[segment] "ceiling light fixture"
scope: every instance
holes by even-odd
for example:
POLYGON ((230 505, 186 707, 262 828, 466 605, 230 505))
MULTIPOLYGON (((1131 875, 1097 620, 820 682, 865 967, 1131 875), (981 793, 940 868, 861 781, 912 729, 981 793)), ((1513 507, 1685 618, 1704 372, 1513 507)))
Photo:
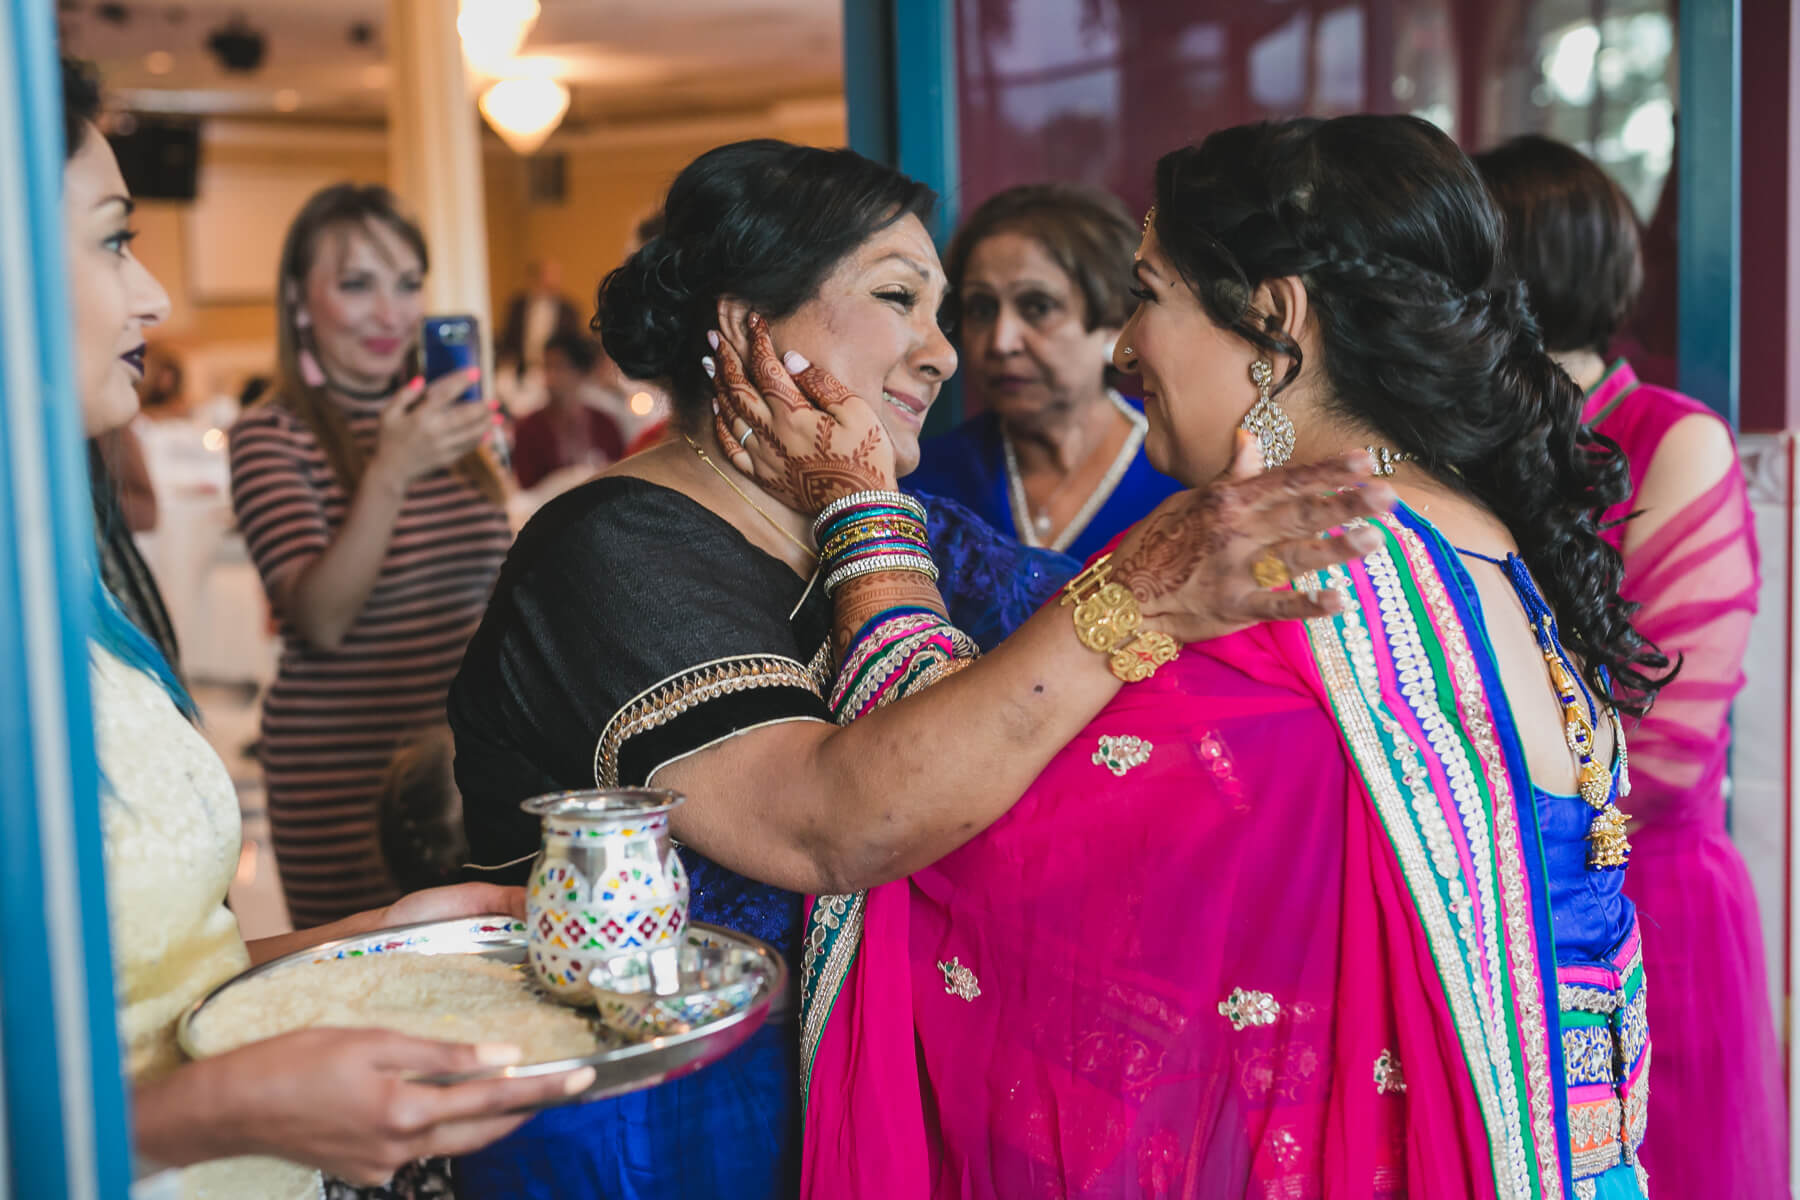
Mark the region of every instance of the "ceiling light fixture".
POLYGON ((457 24, 465 59, 471 67, 483 74, 494 76, 503 74, 505 64, 515 56, 534 26, 540 12, 539 0, 461 0, 457 24))
POLYGON ((556 79, 544 77, 524 77, 498 80, 482 93, 478 102, 481 113, 498 135, 519 155, 529 155, 535 152, 558 126, 568 110, 570 99, 569 90, 556 79))

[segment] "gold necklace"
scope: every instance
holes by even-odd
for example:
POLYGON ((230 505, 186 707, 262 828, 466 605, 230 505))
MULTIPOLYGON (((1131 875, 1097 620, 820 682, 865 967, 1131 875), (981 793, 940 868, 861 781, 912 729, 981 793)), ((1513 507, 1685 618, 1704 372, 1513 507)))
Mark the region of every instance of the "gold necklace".
POLYGON ((817 560, 817 553, 793 535, 745 492, 737 486, 692 437, 684 433, 684 439, 706 465, 725 482, 727 486, 779 533, 811 559, 817 560))

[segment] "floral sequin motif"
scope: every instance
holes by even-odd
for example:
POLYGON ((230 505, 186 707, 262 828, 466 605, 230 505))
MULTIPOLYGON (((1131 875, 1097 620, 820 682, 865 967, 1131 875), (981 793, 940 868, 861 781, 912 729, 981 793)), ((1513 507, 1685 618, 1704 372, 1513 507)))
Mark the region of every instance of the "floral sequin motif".
POLYGON ((1400 1061, 1390 1049, 1384 1049, 1374 1062, 1373 1071, 1374 1083, 1378 1094, 1402 1093, 1407 1090, 1400 1061))
POLYGON ((1212 775, 1221 795, 1230 801, 1233 811, 1243 813, 1250 812, 1250 806, 1244 796, 1241 784, 1235 772, 1234 759, 1222 736, 1215 731, 1205 731, 1195 743, 1195 751, 1202 763, 1212 775))
POLYGON ((1218 1011, 1232 1022, 1234 1030, 1240 1031, 1251 1026, 1264 1026, 1272 1024, 1279 1018, 1281 1010, 1278 1002, 1269 994, 1235 987, 1228 997, 1218 1005, 1218 1011))
POLYGON ((1090 760, 1096 765, 1104 767, 1117 777, 1122 777, 1130 770, 1147 762, 1154 747, 1149 741, 1131 735, 1106 735, 1099 738, 1098 747, 1090 760))
POLYGON ((1563 1029, 1562 1038, 1567 1081, 1571 1085, 1614 1083, 1615 1043, 1611 1030, 1603 1026, 1579 1026, 1563 1029))
POLYGON ((981 995, 978 980, 973 971, 960 963, 958 955, 947 962, 941 961, 936 965, 943 975, 946 993, 971 1002, 981 995))
POLYGON ((1288 1172, 1294 1170, 1302 1155, 1302 1146, 1299 1139, 1290 1128, 1282 1127, 1268 1135, 1266 1146, 1283 1171, 1288 1172))

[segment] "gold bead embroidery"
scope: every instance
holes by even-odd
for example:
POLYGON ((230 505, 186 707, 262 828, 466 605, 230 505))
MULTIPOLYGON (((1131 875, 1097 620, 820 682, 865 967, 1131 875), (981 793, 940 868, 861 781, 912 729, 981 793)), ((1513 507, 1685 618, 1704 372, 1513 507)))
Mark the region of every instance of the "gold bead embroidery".
POLYGON ((944 976, 946 994, 956 996, 966 1001, 972 1001, 981 995, 978 980, 972 970, 960 964, 959 956, 954 956, 947 962, 940 961, 937 966, 944 976))
POLYGON ((1096 765, 1104 767, 1116 776, 1122 777, 1130 770, 1147 762, 1154 747, 1151 743, 1132 735, 1104 735, 1099 738, 1098 747, 1090 760, 1096 765))
POLYGON ((1402 1093, 1407 1090, 1400 1062, 1390 1049, 1384 1049, 1374 1062, 1373 1076, 1377 1094, 1402 1093))
POLYGON ((1272 1025, 1280 1016, 1280 1005, 1270 994, 1235 987, 1228 997, 1218 1005, 1218 1011, 1232 1022, 1234 1030, 1241 1031, 1247 1027, 1272 1025))

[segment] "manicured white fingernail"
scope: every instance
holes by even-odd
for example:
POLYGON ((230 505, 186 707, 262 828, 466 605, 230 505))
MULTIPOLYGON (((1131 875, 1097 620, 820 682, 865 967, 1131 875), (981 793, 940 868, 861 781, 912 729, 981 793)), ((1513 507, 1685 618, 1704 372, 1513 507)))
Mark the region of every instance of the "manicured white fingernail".
POLYGON ((720 410, 718 402, 717 402, 716 398, 711 401, 712 407, 713 414, 718 414, 720 410))
POLYGON ((710 346, 716 351, 720 345, 720 338, 718 332, 709 330, 707 336, 710 346))
POLYGON ((710 378, 716 378, 716 367, 713 359, 709 356, 703 356, 701 361, 703 368, 710 378))
POLYGON ((476 1045, 475 1050, 476 1059, 482 1066, 497 1067, 514 1065, 522 1059, 522 1049, 516 1045, 488 1043, 476 1045))
POLYGON ((809 361, 797 352, 789 350, 783 357, 784 366, 793 374, 798 374, 807 370, 810 365, 809 361))

